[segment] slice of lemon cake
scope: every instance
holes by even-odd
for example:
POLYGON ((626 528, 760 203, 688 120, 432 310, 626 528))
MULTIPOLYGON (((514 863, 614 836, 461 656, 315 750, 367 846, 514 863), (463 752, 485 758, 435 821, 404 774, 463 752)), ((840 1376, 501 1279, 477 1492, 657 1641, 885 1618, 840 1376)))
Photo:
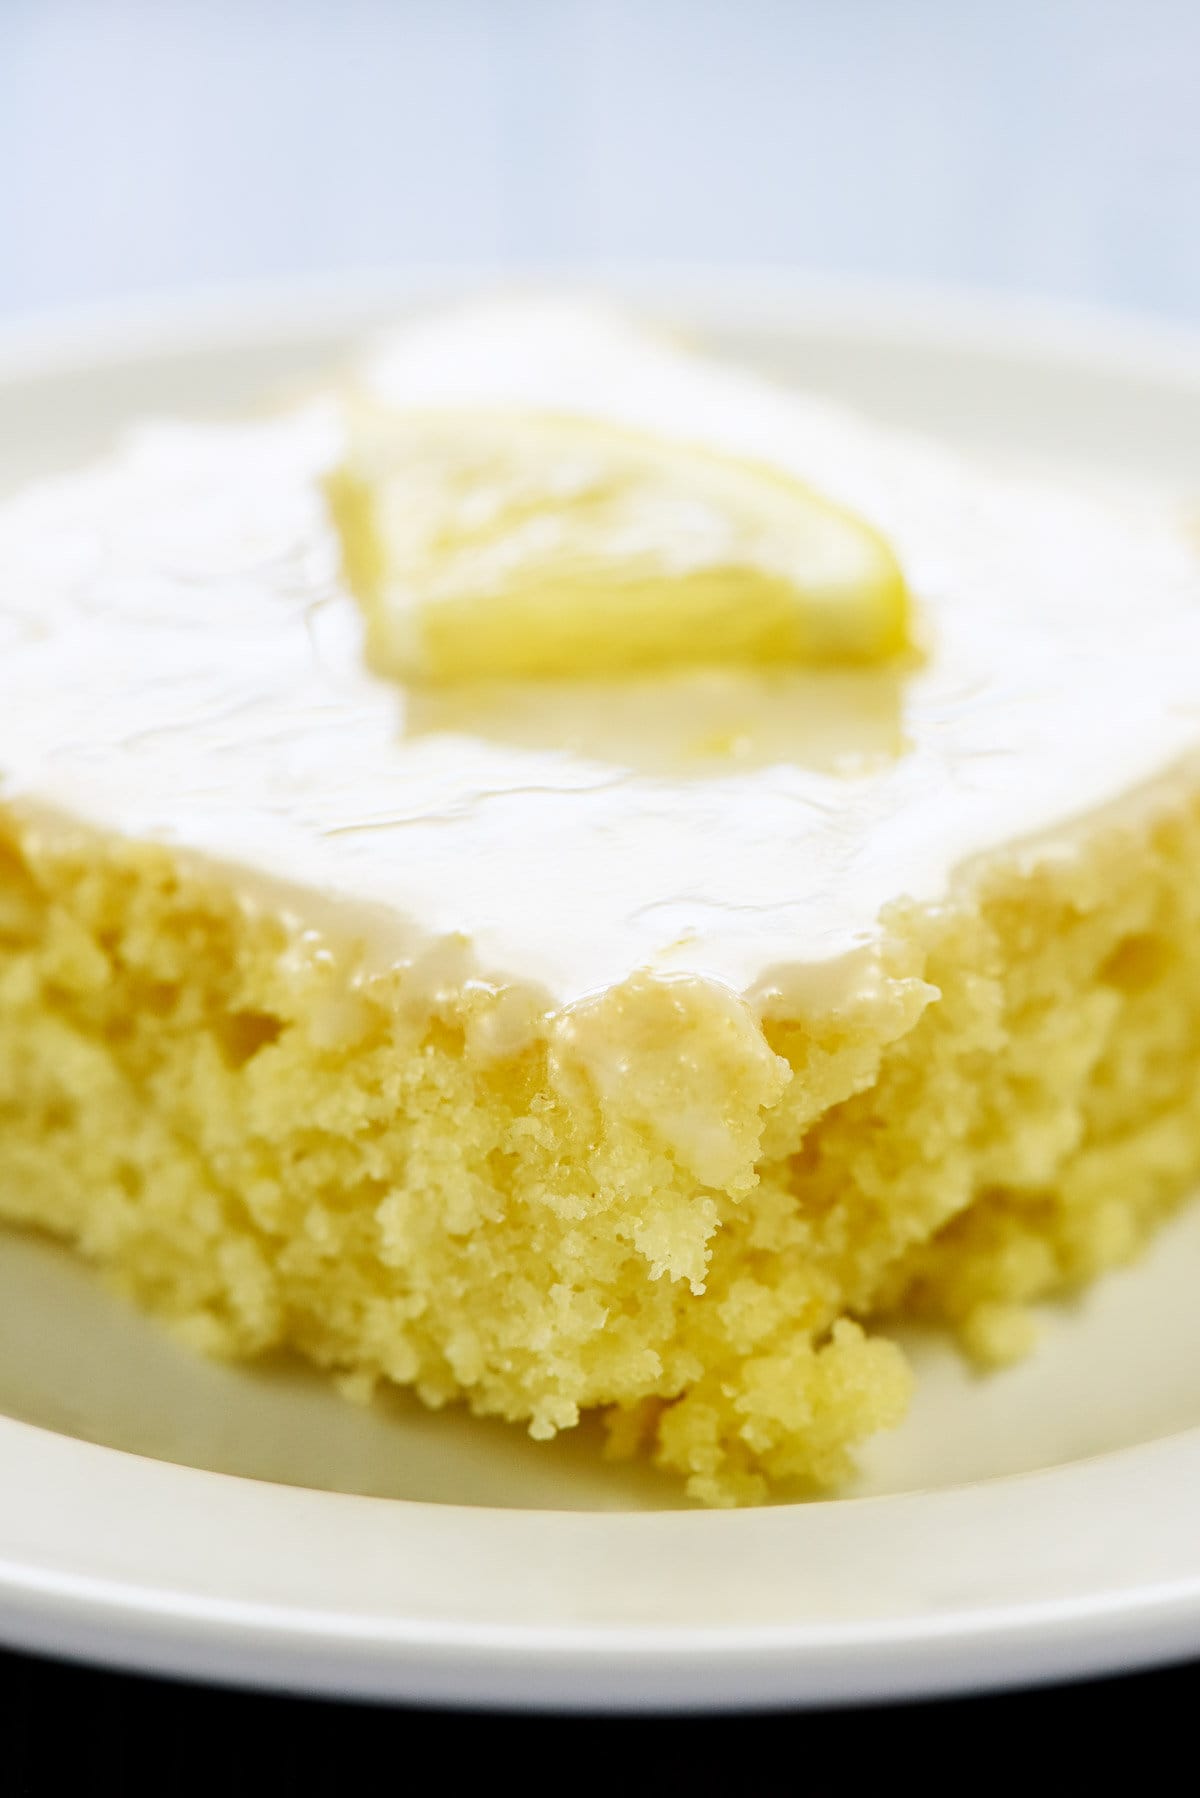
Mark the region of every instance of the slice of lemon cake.
POLYGON ((947 1321, 982 1360, 1007 1360, 1029 1345, 1028 1304, 1127 1258, 1200 1170, 1200 574, 1165 515, 992 474, 576 306, 528 302, 417 324, 364 361, 353 390, 265 423, 139 429, 99 468, 43 483, 0 508, 0 1215, 65 1236, 202 1349, 238 1357, 289 1345, 366 1391, 380 1378, 551 1434, 604 1407, 616 1451, 649 1453, 710 1504, 836 1484, 851 1470, 854 1443, 903 1416, 909 1377, 887 1322, 907 1312, 947 1321))

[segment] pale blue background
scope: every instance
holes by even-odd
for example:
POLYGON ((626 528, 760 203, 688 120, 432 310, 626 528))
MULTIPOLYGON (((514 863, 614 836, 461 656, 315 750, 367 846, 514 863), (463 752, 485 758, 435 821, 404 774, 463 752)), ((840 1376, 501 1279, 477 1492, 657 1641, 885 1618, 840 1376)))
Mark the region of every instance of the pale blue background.
POLYGON ((581 263, 620 259, 784 264, 807 269, 1009 288, 1153 309, 1200 322, 1200 4, 1195 0, 0 0, 0 311, 283 274, 435 263, 581 263))

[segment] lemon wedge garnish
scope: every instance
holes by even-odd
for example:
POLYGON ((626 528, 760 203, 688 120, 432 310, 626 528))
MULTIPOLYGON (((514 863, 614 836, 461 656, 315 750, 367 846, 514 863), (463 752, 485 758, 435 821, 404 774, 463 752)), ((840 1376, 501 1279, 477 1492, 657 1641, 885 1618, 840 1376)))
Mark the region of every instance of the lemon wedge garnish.
POLYGON ((381 674, 425 681, 596 677, 701 665, 870 664, 891 657, 909 642, 909 599, 900 567, 886 542, 867 523, 772 467, 589 419, 503 411, 365 412, 351 426, 351 454, 330 488, 350 578, 366 607, 369 661, 381 674))

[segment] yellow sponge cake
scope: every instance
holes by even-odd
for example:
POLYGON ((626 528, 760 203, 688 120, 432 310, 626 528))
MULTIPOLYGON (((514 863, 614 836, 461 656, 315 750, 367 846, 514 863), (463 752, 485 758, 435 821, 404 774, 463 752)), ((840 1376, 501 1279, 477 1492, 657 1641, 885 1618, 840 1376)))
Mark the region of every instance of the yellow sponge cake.
POLYGON ((1130 1257, 1200 1169, 1200 568, 1164 513, 995 474, 575 305, 512 304, 416 324, 364 359, 351 388, 265 422, 141 427, 100 466, 28 489, 0 510, 0 1217, 62 1235, 204 1351, 241 1358, 288 1345, 366 1390, 383 1379, 551 1434, 603 1408, 615 1452, 649 1454, 712 1505, 837 1485, 852 1470, 854 1444, 903 1417, 910 1377, 888 1323, 909 1313, 945 1321, 984 1362, 1025 1352, 1031 1303, 1130 1257))

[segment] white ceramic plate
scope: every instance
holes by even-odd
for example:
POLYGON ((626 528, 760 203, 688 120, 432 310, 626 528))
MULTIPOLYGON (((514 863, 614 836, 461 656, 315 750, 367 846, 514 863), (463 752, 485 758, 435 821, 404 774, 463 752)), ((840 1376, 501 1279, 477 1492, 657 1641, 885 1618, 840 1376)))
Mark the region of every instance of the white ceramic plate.
MULTIPOLYGON (((341 1694, 513 1705, 660 1709, 852 1700, 960 1690, 1144 1664, 1200 1650, 1200 1211, 1183 1214, 1139 1266, 1047 1315, 1042 1352, 1011 1373, 980 1381, 938 1340, 912 1342, 921 1378, 909 1423, 871 1446, 856 1493, 835 1501, 731 1515, 676 1510, 677 1490, 651 1474, 603 1465, 587 1436, 538 1447, 514 1431, 396 1402, 360 1412, 297 1366, 238 1371, 193 1360, 107 1296, 68 1256, 30 1237, 0 1236, 0 1640, 127 1666, 341 1694)), ((955 435, 991 456, 1065 464, 1092 479, 1131 474, 1200 498, 1200 344, 1156 329, 933 296, 833 292, 771 278, 622 279, 607 283, 701 326, 736 350, 876 412, 955 435)), ((0 486, 94 453, 124 418, 151 410, 211 413, 304 383, 358 334, 444 282, 253 296, 12 325, 0 329, 0 486)))

